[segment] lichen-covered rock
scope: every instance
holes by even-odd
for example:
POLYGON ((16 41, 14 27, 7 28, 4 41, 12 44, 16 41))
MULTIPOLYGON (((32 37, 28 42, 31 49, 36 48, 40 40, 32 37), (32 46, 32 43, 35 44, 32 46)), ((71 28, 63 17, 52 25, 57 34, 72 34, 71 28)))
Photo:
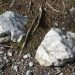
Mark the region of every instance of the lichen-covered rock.
POLYGON ((50 66, 54 65, 55 66, 59 66, 65 64, 65 63, 70 61, 71 63, 75 56, 75 33, 70 32, 66 32, 60 29, 56 28, 52 28, 46 35, 40 46, 39 46, 35 56, 35 59, 41 64, 39 65, 46 66, 50 66))
POLYGON ((26 34, 24 33, 24 25, 26 25, 27 22, 27 16, 23 16, 15 12, 12 12, 12 11, 7 11, 5 12, 2 15, 0 15, 0 42, 7 42, 10 39, 11 41, 13 41, 13 42, 20 42, 21 39, 22 39, 23 36, 26 34), (6 39, 4 38, 7 37, 6 39), (7 35, 7 36, 4 35, 7 35), (2 36, 2 37, 1 36, 2 36), (7 36, 8 36, 8 37, 7 36))

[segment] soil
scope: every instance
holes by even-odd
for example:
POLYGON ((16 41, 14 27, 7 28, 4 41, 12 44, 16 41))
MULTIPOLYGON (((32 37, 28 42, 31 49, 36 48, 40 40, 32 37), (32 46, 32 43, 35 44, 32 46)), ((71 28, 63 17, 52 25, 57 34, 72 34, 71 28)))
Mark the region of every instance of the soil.
MULTIPOLYGON (((55 27, 57 26, 55 25, 57 22, 58 26, 56 27, 63 29, 70 31, 75 32, 75 13, 73 14, 70 13, 70 9, 73 7, 75 7, 75 1, 73 0, 16 0, 15 4, 10 8, 11 0, 1 3, 0 4, 0 9, 1 13, 2 13, 7 10, 11 10, 19 13, 25 16, 29 16, 29 20, 33 20, 32 18, 36 17, 33 15, 35 14, 36 16, 40 5, 41 7, 42 5, 42 9, 43 11, 42 16, 40 22, 40 23, 33 36, 31 37, 30 38, 25 47, 23 52, 19 58, 18 56, 18 52, 21 51, 17 48, 11 49, 13 48, 4 48, 3 47, 2 52, 3 50, 6 55, 8 51, 10 51, 14 54, 13 55, 12 57, 8 57, 9 60, 10 58, 10 62, 8 63, 7 63, 3 61, 7 66, 4 70, 3 68, 3 75, 25 75, 27 70, 29 70, 29 69, 33 71, 34 75, 60 75, 58 74, 63 73, 63 75, 75 75, 75 64, 73 60, 73 62, 69 64, 69 63, 65 65, 66 66, 60 68, 60 71, 62 71, 58 73, 55 67, 46 67, 40 66, 40 65, 35 59, 35 55, 38 47, 46 34, 50 29, 50 28, 55 27), (29 59, 24 60, 23 57, 23 56, 28 53, 32 54, 31 55, 31 58, 29 59), (29 61, 31 61, 35 64, 34 65, 31 69, 28 65, 29 61), (11 66, 13 65, 17 65, 18 67, 18 71, 13 70, 11 66), (48 3, 55 9, 57 10, 55 11, 50 7, 49 7, 47 3, 48 3), (29 9, 29 5, 31 1, 31 6, 29 9), (59 10, 61 12, 56 12, 59 10), (18 63, 20 62, 20 64, 16 64, 18 63)), ((29 29, 29 26, 28 27, 29 29)))

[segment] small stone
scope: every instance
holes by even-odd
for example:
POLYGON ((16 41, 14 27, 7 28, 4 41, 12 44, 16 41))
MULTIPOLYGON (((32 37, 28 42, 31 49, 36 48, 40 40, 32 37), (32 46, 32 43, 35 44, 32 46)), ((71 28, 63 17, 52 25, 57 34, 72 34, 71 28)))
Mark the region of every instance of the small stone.
POLYGON ((69 75, 75 75, 75 72, 74 72, 69 75))
POLYGON ((10 52, 8 52, 8 56, 12 56, 12 53, 10 52))
POLYGON ((50 72, 48 72, 48 75, 50 75, 50 72))
POLYGON ((11 60, 14 62, 14 59, 11 60))
POLYGON ((56 21, 54 24, 55 27, 58 27, 58 23, 56 21))
POLYGON ((15 66, 12 66, 15 71, 16 71, 17 73, 18 69, 17 65, 13 65, 15 66))
POLYGON ((5 60, 8 58, 5 56, 2 58, 5 60))
POLYGON ((2 51, 4 48, 4 47, 0 47, 2 51))
POLYGON ((6 55, 5 54, 3 58, 6 62, 7 63, 10 61, 8 60, 6 55))
POLYGON ((0 50, 0 54, 3 54, 5 52, 1 51, 0 50))
POLYGON ((21 59, 21 62, 24 62, 24 59, 21 59))
POLYGON ((2 59, 0 57, 0 62, 2 62, 2 59))
POLYGON ((62 26, 62 30, 65 30, 64 26, 63 28, 62 26))
POLYGON ((27 55, 30 59, 31 56, 29 52, 27 55))
POLYGON ((27 59, 27 55, 24 55, 23 58, 26 59, 27 59))
POLYGON ((29 64, 30 67, 33 67, 33 62, 30 61, 29 64))
POLYGON ((0 71, 0 75, 3 75, 2 71, 1 73, 0 71))
POLYGON ((31 57, 30 53, 28 53, 22 57, 24 58, 22 59, 26 59, 31 57))
POLYGON ((63 73, 58 74, 61 75, 63 75, 63 73))
POLYGON ((25 75, 33 75, 33 72, 29 70, 28 70, 25 75))
POLYGON ((73 14, 75 12, 75 8, 73 6, 70 10, 70 14, 73 14))
POLYGON ((3 64, 0 64, 0 69, 1 69, 5 66, 3 64))
POLYGON ((17 62, 17 66, 18 65, 22 62, 17 62))

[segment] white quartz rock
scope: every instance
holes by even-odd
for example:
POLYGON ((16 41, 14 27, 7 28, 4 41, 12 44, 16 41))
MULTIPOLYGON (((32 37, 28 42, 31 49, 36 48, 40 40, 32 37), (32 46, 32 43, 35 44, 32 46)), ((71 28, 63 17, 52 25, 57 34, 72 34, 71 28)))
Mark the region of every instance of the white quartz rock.
POLYGON ((40 65, 45 66, 50 66, 54 65, 55 66, 59 66, 65 64, 65 63, 70 61, 70 62, 74 59, 75 55, 75 33, 70 32, 66 32, 60 29, 56 28, 52 28, 46 35, 44 39, 38 48, 38 49, 36 53, 35 58, 40 64, 40 65))
MULTIPOLYGON (((4 33, 8 34, 9 33, 10 33, 10 39, 8 36, 7 40, 8 42, 8 38, 9 39, 14 42, 20 42, 20 41, 25 34, 24 31, 24 25, 26 25, 27 21, 27 16, 23 16, 15 12, 9 11, 8 11, 4 12, 4 13, 0 15, 0 34, 4 33), (8 33, 7 33, 7 32, 8 32, 8 33)), ((1 37, 0 38, 0 42, 4 41, 2 42, 4 42, 5 38, 3 36, 1 37), (3 37, 3 39, 1 38, 3 37)))

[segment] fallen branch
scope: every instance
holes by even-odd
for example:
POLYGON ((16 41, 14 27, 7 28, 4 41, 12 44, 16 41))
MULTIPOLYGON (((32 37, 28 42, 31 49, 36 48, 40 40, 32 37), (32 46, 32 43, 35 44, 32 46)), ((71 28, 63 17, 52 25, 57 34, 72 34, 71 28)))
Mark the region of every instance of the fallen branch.
POLYGON ((19 57, 21 55, 24 49, 24 45, 25 46, 27 41, 29 37, 33 26, 35 21, 35 18, 32 23, 30 28, 28 30, 26 34, 26 36, 24 36, 24 39, 23 37, 21 42, 25 42, 22 44, 23 45, 19 47, 22 49, 19 53, 19 57))
POLYGON ((39 10, 39 14, 35 17, 32 23, 30 28, 28 30, 26 34, 26 37, 25 35, 23 39, 25 39, 21 41, 25 43, 22 44, 21 50, 22 49, 19 54, 19 57, 23 51, 24 47, 26 44, 26 43, 31 36, 33 35, 39 24, 41 18, 42 12, 42 7, 40 6, 39 10))

